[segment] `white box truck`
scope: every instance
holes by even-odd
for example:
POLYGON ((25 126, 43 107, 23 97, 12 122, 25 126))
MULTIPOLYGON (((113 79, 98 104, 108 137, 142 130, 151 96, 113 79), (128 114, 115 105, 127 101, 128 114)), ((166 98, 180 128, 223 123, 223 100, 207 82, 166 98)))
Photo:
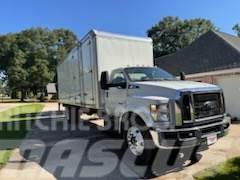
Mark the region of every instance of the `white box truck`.
POLYGON ((153 66, 153 53, 152 40, 148 38, 142 38, 126 36, 92 30, 81 40, 78 46, 71 51, 64 61, 58 68, 58 86, 59 100, 66 108, 67 113, 70 120, 79 117, 79 110, 88 110, 88 113, 98 113, 100 117, 104 114, 105 126, 109 127, 109 131, 114 130, 123 135, 127 146, 133 155, 141 162, 148 162, 153 148, 175 149, 193 147, 199 148, 203 145, 211 145, 227 133, 230 125, 230 120, 225 114, 224 96, 221 88, 214 85, 196 82, 185 81, 182 73, 182 80, 179 80, 167 72, 159 68, 153 66))

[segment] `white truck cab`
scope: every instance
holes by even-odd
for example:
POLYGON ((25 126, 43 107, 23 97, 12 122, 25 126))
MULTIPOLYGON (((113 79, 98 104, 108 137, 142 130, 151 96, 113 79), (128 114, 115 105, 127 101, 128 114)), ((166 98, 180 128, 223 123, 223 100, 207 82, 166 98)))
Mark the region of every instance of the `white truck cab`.
POLYGON ((65 106, 67 111, 72 112, 73 108, 77 112, 81 109, 87 109, 91 112, 107 115, 105 122, 108 131, 116 131, 124 136, 127 145, 134 156, 139 157, 142 162, 149 158, 150 152, 148 148, 178 149, 179 148, 198 147, 202 145, 210 145, 215 143, 217 139, 227 134, 231 119, 226 116, 225 111, 224 96, 221 88, 217 86, 203 83, 179 80, 169 73, 159 68, 153 66, 152 40, 148 38, 138 38, 119 35, 96 31, 94 30, 87 34, 81 41, 78 47, 74 48, 63 63, 58 68, 58 88, 60 101, 65 106))
POLYGON ((156 146, 167 149, 193 146, 203 144, 212 144, 216 142, 218 138, 224 136, 226 133, 230 124, 229 118, 225 114, 225 110, 223 93, 221 89, 214 85, 196 82, 178 80, 173 76, 161 69, 154 67, 128 67, 115 70, 111 73, 110 83, 104 86, 105 92, 105 110, 107 114, 119 118, 119 132, 121 132, 121 121, 123 115, 127 113, 132 113, 138 116, 148 128, 156 146))

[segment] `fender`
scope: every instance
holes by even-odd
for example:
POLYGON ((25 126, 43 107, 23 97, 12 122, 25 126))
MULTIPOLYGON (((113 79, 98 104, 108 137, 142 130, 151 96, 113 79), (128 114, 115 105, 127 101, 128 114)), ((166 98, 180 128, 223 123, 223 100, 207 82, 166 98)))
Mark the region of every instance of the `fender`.
POLYGON ((146 126, 150 128, 153 127, 154 122, 150 113, 149 108, 150 104, 155 104, 168 103, 169 101, 169 99, 164 97, 154 96, 132 96, 134 97, 129 97, 128 99, 126 111, 120 116, 119 123, 119 131, 121 134, 121 126, 122 122, 126 116, 126 115, 131 114, 133 114, 139 117, 144 122, 146 126))

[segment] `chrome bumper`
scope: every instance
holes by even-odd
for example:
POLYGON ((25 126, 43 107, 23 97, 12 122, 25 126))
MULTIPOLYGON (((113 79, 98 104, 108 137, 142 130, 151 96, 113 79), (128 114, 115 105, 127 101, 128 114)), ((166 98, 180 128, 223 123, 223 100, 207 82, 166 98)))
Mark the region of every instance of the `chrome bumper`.
POLYGON ((173 129, 162 129, 158 128, 151 130, 150 130, 153 140, 157 147, 164 149, 172 149, 187 148, 197 146, 207 145, 207 138, 209 135, 216 134, 218 138, 225 136, 228 132, 231 121, 229 117, 224 117, 222 121, 220 122, 189 128, 173 129))

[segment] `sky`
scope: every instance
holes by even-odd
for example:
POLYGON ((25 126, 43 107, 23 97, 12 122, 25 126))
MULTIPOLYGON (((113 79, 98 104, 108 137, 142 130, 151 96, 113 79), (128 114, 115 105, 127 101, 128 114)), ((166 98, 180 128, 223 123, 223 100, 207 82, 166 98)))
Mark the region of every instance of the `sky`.
POLYGON ((89 30, 94 29, 105 31, 137 36, 146 36, 146 31, 164 17, 167 16, 177 16, 183 19, 198 18, 205 18, 209 19, 222 31, 233 34, 232 27, 235 23, 240 23, 240 0, 0 0, 0 34, 18 32, 25 29, 33 27, 43 27, 52 29, 59 28, 68 28, 77 34, 79 38, 85 35, 89 30))

